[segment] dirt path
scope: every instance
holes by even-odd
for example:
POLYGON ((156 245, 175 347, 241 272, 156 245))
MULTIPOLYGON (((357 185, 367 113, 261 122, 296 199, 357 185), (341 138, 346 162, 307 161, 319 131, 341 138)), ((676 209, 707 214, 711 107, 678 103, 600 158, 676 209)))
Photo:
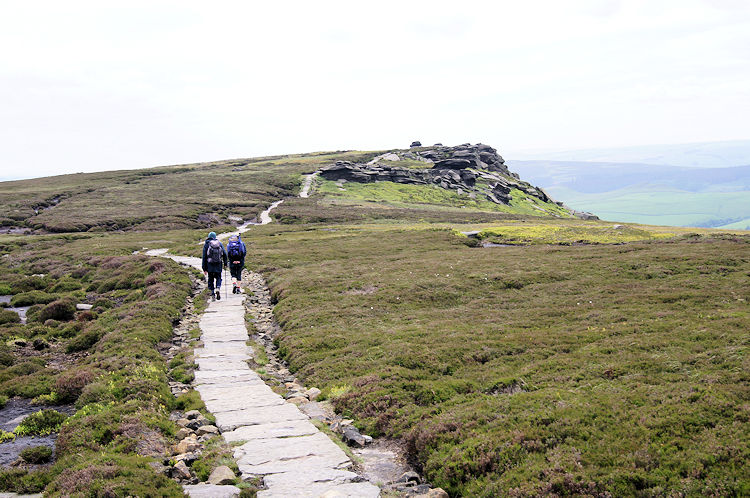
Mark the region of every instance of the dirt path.
POLYGON ((300 191, 299 198, 308 198, 310 189, 313 181, 319 175, 320 171, 317 171, 309 175, 305 175, 305 179, 302 190, 300 191))

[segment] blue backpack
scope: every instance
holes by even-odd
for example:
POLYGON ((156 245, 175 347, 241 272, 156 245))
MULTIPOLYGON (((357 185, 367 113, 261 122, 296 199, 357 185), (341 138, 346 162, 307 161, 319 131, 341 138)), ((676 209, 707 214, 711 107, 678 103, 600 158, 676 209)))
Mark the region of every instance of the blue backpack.
POLYGON ((232 237, 228 243, 227 247, 227 251, 229 256, 232 261, 236 261, 243 258, 242 244, 240 239, 232 237))

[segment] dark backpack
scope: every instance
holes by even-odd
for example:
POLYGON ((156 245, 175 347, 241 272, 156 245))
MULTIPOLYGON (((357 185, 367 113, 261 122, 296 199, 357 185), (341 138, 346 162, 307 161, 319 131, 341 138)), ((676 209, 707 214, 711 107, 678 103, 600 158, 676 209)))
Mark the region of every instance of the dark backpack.
POLYGON ((235 239, 234 238, 229 241, 227 247, 227 251, 229 256, 232 261, 236 261, 242 259, 243 256, 242 251, 242 247, 239 238, 235 239))
POLYGON ((213 238, 209 243, 207 254, 207 262, 212 263, 217 263, 222 261, 223 257, 223 252, 221 242, 213 238))

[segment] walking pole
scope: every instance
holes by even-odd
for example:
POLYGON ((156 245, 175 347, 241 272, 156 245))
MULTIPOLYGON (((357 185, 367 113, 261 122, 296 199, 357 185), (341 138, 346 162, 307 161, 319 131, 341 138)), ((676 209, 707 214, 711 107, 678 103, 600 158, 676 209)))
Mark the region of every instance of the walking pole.
POLYGON ((226 274, 226 268, 224 268, 224 279, 225 295, 225 299, 229 298, 228 297, 227 287, 226 274))

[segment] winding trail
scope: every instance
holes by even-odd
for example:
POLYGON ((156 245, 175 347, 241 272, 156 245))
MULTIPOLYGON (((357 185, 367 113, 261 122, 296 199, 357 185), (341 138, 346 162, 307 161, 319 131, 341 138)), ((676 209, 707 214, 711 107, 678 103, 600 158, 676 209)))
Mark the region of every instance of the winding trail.
MULTIPOLYGON (((349 469, 353 464, 341 448, 316 428, 299 408, 274 392, 246 363, 253 357, 245 322, 245 294, 228 294, 218 301, 211 301, 199 322, 203 346, 194 350, 196 368, 193 386, 199 393, 207 408, 215 417, 217 426, 228 443, 242 444, 235 448, 234 455, 243 479, 261 476, 266 489, 260 490, 256 496, 263 498, 314 497, 341 497, 374 498, 380 496, 380 488, 368 482, 349 469)), ((240 490, 233 486, 200 485, 184 486, 185 491, 192 497, 238 496, 240 490)), ((168 257, 179 263, 201 270, 201 258, 170 255, 164 250, 151 250, 145 254, 168 257)), ((283 201, 277 201, 261 214, 259 225, 271 222, 270 211, 283 201)), ((248 225, 240 228, 239 233, 246 232, 248 225)))

